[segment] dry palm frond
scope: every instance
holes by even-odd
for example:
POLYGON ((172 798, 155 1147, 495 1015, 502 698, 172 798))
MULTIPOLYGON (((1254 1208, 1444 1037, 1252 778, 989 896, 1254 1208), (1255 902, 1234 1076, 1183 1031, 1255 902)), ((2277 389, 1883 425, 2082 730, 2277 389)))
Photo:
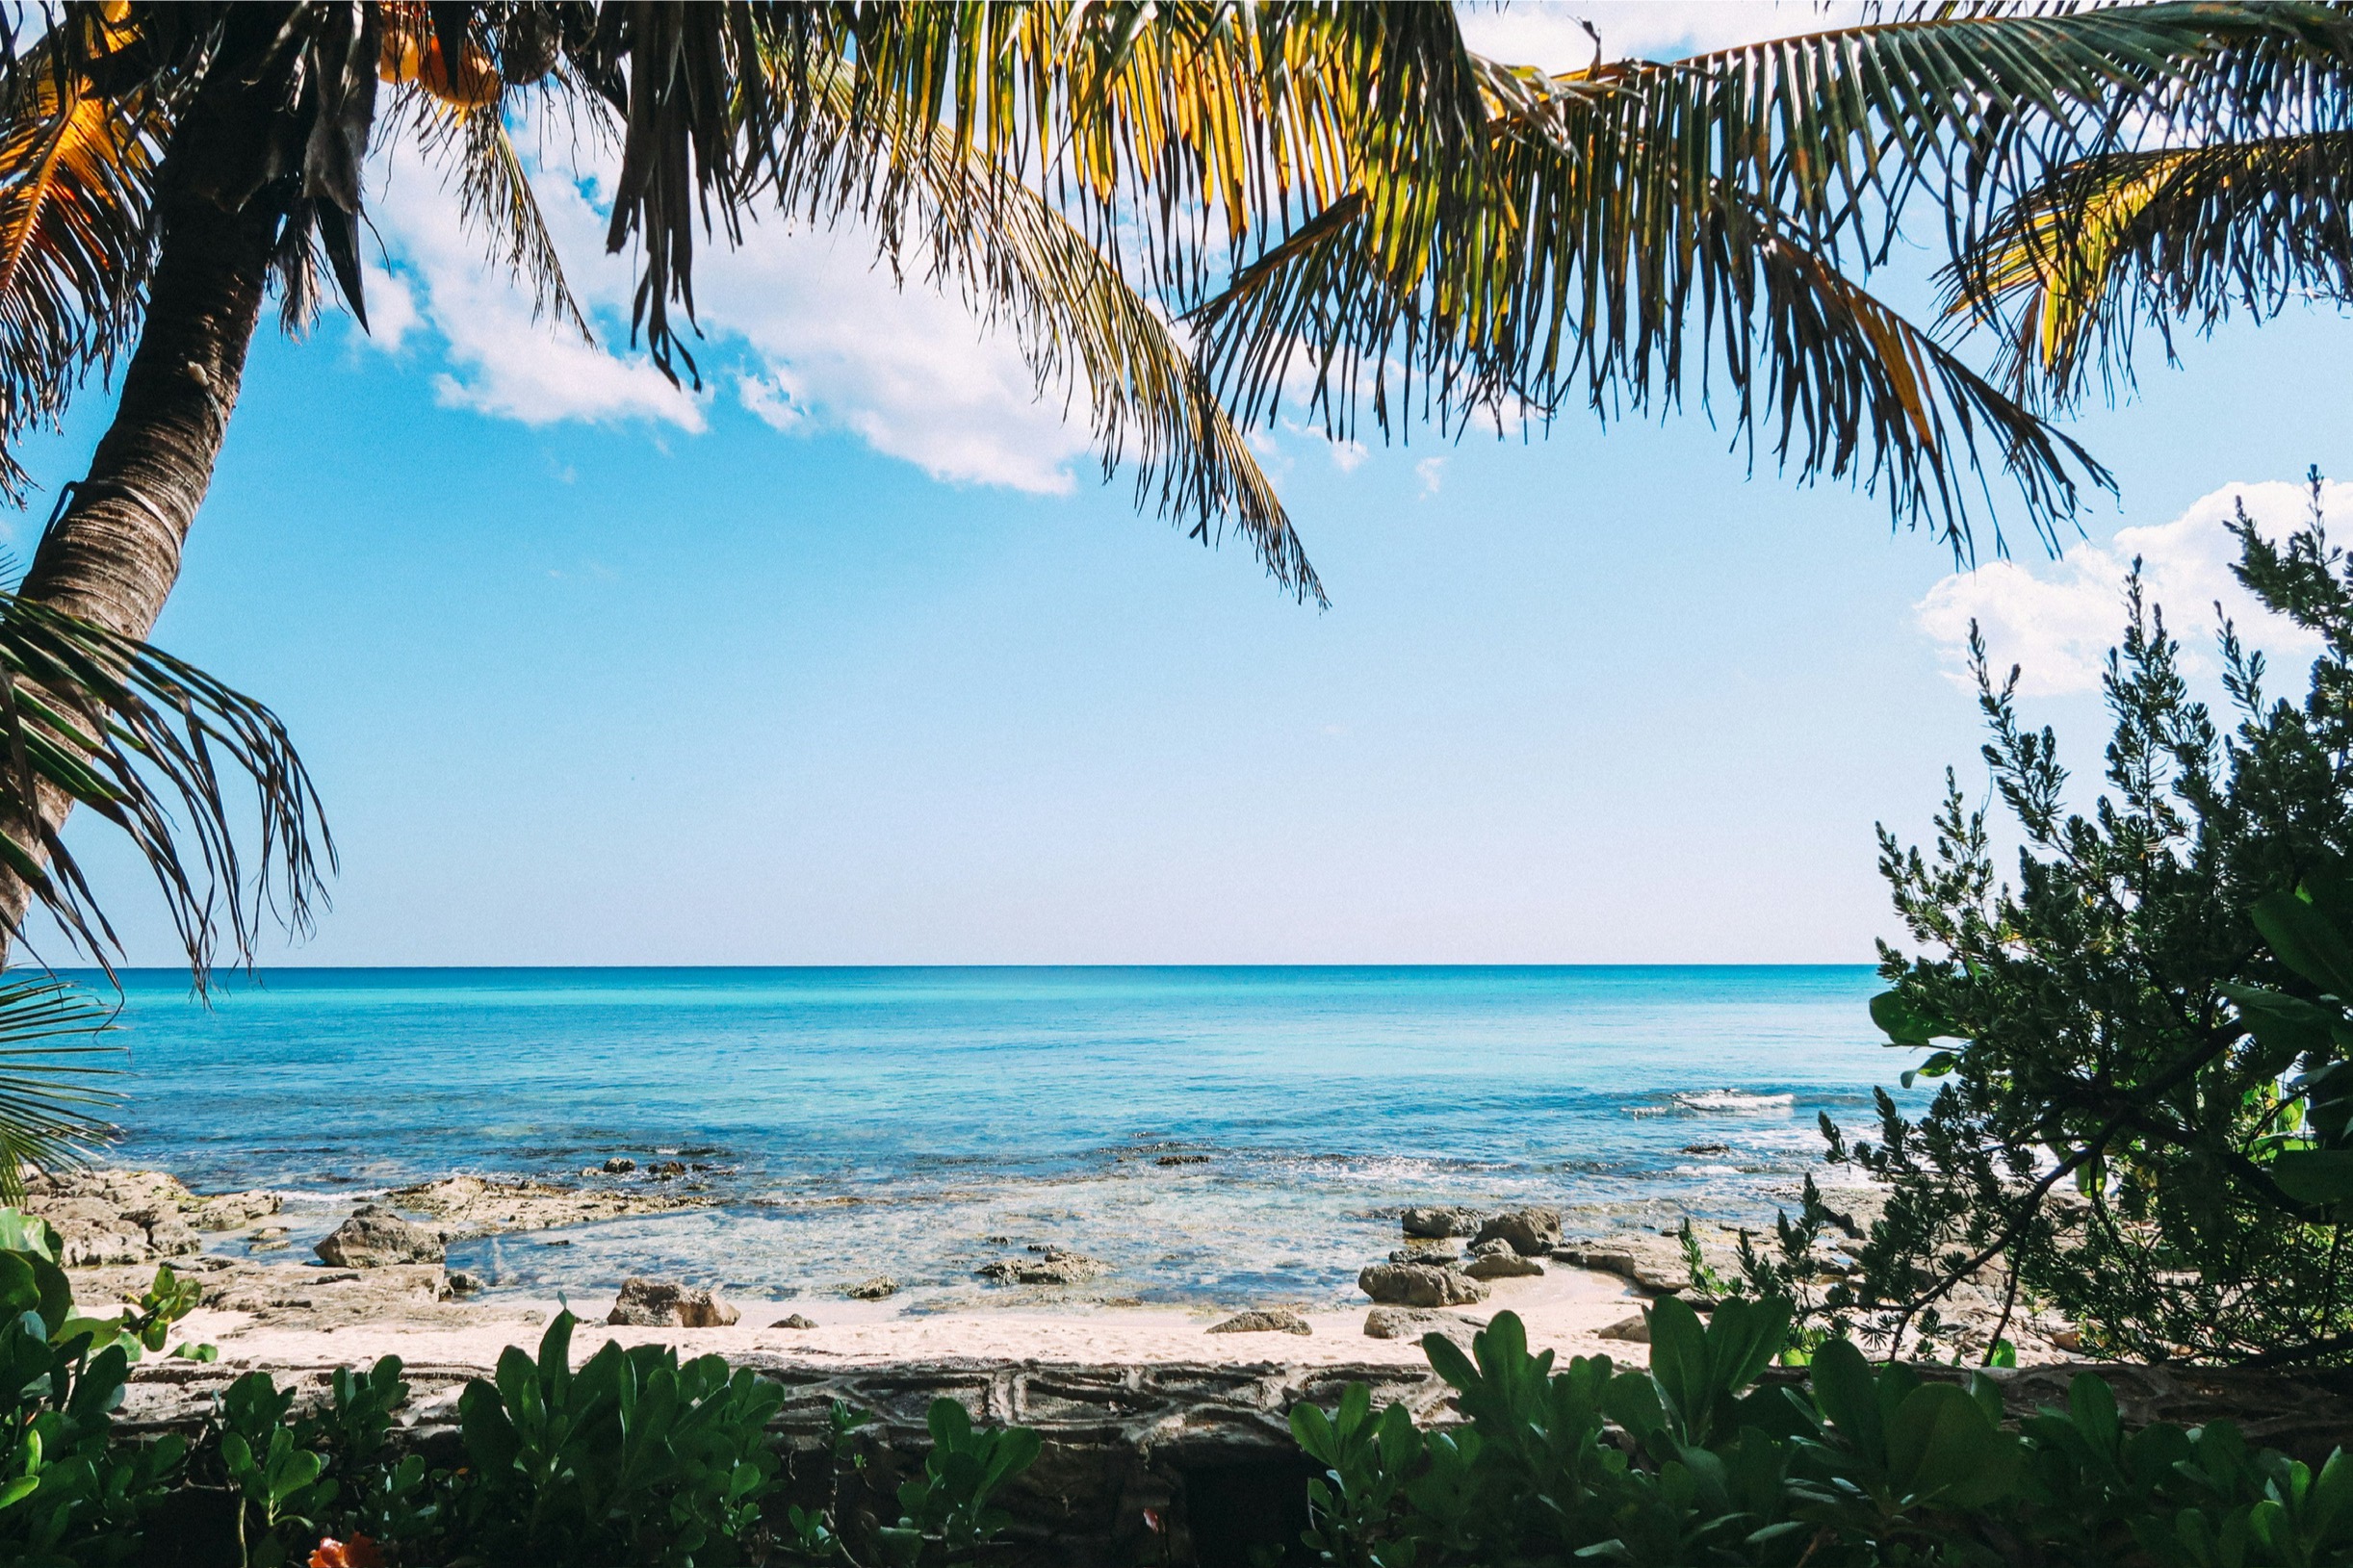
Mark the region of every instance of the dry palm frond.
POLYGON ((0 496, 21 505, 27 482, 9 451, 30 427, 57 421, 89 370, 109 366, 136 330, 141 294, 150 259, 149 219, 156 166, 169 120, 161 96, 142 87, 114 96, 100 93, 63 56, 70 28, 0 67, 0 496))

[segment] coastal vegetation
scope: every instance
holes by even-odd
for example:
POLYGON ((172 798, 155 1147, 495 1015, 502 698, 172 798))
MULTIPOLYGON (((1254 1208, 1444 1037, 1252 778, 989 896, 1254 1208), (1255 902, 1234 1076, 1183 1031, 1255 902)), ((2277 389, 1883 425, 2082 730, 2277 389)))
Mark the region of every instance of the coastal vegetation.
POLYGON ((2104 679, 2113 723, 2099 801, 2071 812, 2056 736, 2018 718, 2015 670, 1999 681, 1976 640, 1972 667, 1988 733, 1983 756, 2018 852, 2014 882, 2002 877, 1995 829, 1952 776, 1926 853, 1882 831, 1882 867, 1917 953, 1881 945, 1886 990, 1872 1009, 1892 1042, 1927 1051, 1903 1079, 1940 1086, 1925 1113, 1907 1117, 1882 1090, 1876 1138, 1853 1141, 1823 1118, 1831 1161, 1853 1166, 1884 1191, 1884 1213, 1853 1243, 1817 1190, 1749 1263, 1755 1288, 1803 1300, 1810 1323, 1916 1352, 1945 1338, 1939 1305, 1970 1281, 1991 1278, 2010 1310, 2050 1310, 2079 1326, 2084 1350, 2110 1358, 2269 1363, 2340 1361, 2353 1351, 2353 1286, 2346 1239, 2353 935, 2353 565, 2327 535, 2315 473, 2308 521, 2277 542, 2239 510, 2237 577, 2267 610, 2321 642, 2301 694, 2269 695, 2264 659, 2227 620, 2217 637, 2222 685, 2236 713, 2227 727, 2190 691, 2178 640, 2133 577, 2125 593, 2126 624, 2104 679), (1825 1235, 1852 1248, 1853 1271, 1822 1286, 1825 1235))
MULTIPOLYGON (((1873 1366, 1844 1339, 1797 1355, 1787 1301, 1721 1300, 1706 1319, 1671 1296, 1650 1308, 1650 1371, 1530 1351, 1519 1319, 1505 1311, 1463 1348, 1443 1332, 1423 1341, 1432 1368, 1452 1389, 1460 1419, 1423 1427, 1402 1402, 1377 1409, 1366 1385, 1290 1411, 1290 1430, 1312 1468, 1304 1534, 1261 1544, 1260 1559, 1370 1568, 1602 1560, 1646 1565, 2135 1564, 2298 1568, 2353 1560, 2353 1461, 2338 1453, 2318 1468, 2249 1444, 2229 1421, 2125 1429, 2107 1383, 2081 1373, 2066 1401, 2006 1429, 2000 1389, 1980 1375, 1928 1376, 1902 1365, 1873 1366)), ((1013 1523, 1001 1501, 1042 1452, 1035 1430, 980 1425, 952 1398, 931 1403, 927 1450, 894 1491, 870 1484, 862 1413, 836 1401, 821 1448, 787 1457, 770 1446, 781 1385, 713 1355, 683 1362, 671 1347, 606 1345, 575 1368, 570 1313, 557 1313, 534 1354, 512 1347, 457 1400, 455 1450, 437 1453, 394 1430, 408 1392, 397 1357, 336 1373, 306 1401, 258 1370, 230 1382, 195 1434, 131 1435, 115 1425, 130 1365, 165 1347, 194 1298, 165 1269, 145 1300, 108 1319, 77 1315, 52 1235, 8 1212, 0 1215, 0 1540, 12 1562, 54 1568, 151 1560, 168 1518, 184 1554, 209 1530, 247 1568, 535 1562, 560 1568, 769 1562, 932 1568, 979 1559, 1013 1523)))

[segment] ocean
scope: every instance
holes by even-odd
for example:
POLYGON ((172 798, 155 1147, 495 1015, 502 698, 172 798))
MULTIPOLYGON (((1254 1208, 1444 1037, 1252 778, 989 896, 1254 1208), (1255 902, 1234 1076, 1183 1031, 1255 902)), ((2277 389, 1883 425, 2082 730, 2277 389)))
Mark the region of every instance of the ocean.
POLYGON ((169 1169, 201 1191, 280 1189, 297 1246, 317 1237, 362 1195, 455 1171, 575 1181, 611 1156, 682 1163, 714 1208, 460 1245, 450 1259, 502 1293, 592 1297, 636 1272, 781 1298, 835 1295, 843 1282, 889 1272, 916 1311, 1000 1300, 971 1271, 1009 1247, 1064 1246, 1114 1265, 1099 1293, 1151 1304, 1329 1303, 1350 1298, 1357 1270, 1396 1245, 1396 1211, 1405 1203, 1554 1203, 1574 1229, 1672 1224, 1681 1213, 1762 1224, 1820 1162, 1819 1112, 1855 1126, 1913 1055, 1888 1049, 1865 1013, 1876 980, 1866 966, 1750 967, 284 969, 232 981, 206 1004, 190 997, 184 972, 130 971, 123 978, 120 1163, 169 1169))

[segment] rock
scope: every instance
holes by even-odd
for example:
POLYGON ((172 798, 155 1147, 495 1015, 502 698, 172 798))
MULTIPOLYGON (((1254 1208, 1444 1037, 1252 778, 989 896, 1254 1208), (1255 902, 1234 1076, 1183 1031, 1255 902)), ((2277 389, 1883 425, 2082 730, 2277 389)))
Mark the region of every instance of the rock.
POLYGON ((1613 1273, 1631 1278, 1638 1265, 1636 1254, 1632 1250, 1588 1243, 1576 1243, 1554 1248, 1552 1254, 1554 1260, 1590 1271, 1613 1273))
POLYGON ((1383 1340, 1417 1340, 1432 1332, 1442 1334, 1458 1343, 1466 1345, 1479 1325, 1456 1315, 1389 1305, 1376 1305, 1368 1312, 1363 1330, 1367 1337, 1383 1340))
POLYGON ((1297 1313, 1281 1309, 1246 1311, 1212 1325, 1205 1332, 1214 1333, 1281 1332, 1302 1335, 1312 1334, 1311 1325, 1297 1313))
POLYGON ((714 1297, 708 1289, 685 1286, 677 1282, 632 1276, 626 1279, 606 1323, 615 1325, 702 1327, 729 1326, 738 1322, 738 1310, 714 1297))
POLYGON ((1660 1295, 1674 1295, 1691 1288, 1692 1280, 1689 1267, 1679 1262, 1670 1266, 1661 1266, 1639 1262, 1630 1276, 1639 1288, 1660 1295))
POLYGON ((409 1263, 441 1263, 447 1252, 440 1232, 408 1221, 390 1209, 367 1203, 315 1247, 316 1255, 331 1265, 348 1268, 372 1268, 409 1263))
POLYGON ((176 1207, 142 1209, 125 1213, 124 1218, 144 1229, 150 1247, 157 1254, 167 1257, 180 1256, 201 1252, 202 1246, 200 1238, 176 1207))
POLYGON ((666 1179, 685 1174, 688 1169, 684 1162, 676 1160, 667 1160, 659 1163, 651 1168, 650 1173, 658 1179, 666 1179))
POLYGON ((709 1204, 711 1199, 634 1187, 580 1188, 534 1181, 498 1181, 471 1175, 455 1175, 396 1191, 392 1195, 401 1207, 432 1216, 446 1240, 460 1240, 510 1232, 536 1230, 709 1204))
POLYGON ((1700 1143, 1684 1146, 1682 1153, 1704 1156, 1718 1156, 1729 1154, 1730 1150, 1728 1145, 1720 1143, 1700 1143))
POLYGON ((1551 1251, 1561 1242, 1561 1217, 1557 1210, 1546 1207, 1526 1207, 1502 1212, 1489 1218, 1478 1229, 1474 1244, 1496 1239, 1505 1240, 1519 1255, 1531 1257, 1541 1256, 1551 1251))
POLYGON ((774 1328, 793 1329, 800 1330, 813 1329, 818 1326, 814 1321, 796 1312, 770 1324, 774 1328))
POLYGON ((278 1194, 265 1191, 250 1191, 211 1195, 200 1199, 194 1216, 194 1228, 200 1231, 227 1231, 243 1229, 259 1220, 281 1212, 282 1199, 278 1194))
POLYGON ((1467 1207, 1409 1207, 1404 1210, 1402 1220, 1404 1233, 1409 1237, 1442 1238, 1470 1235, 1480 1228, 1483 1217, 1479 1212, 1467 1207))
POLYGON ((1161 1167, 1175 1167, 1209 1163, 1211 1157, 1204 1154, 1169 1154, 1156 1157, 1155 1165, 1161 1167))
POLYGON ((1359 1273, 1359 1288, 1377 1303, 1430 1308, 1471 1303, 1487 1299, 1491 1291, 1487 1284, 1453 1270, 1422 1264, 1374 1264, 1359 1273))
POLYGON ((994 1284, 1068 1285, 1079 1283, 1110 1272, 1109 1264, 1073 1252, 1048 1247, 1038 1258, 1016 1258, 996 1260, 975 1270, 977 1276, 994 1284))
POLYGON ((1638 1314, 1596 1330, 1596 1338, 1646 1345, 1651 1342, 1650 1326, 1646 1315, 1638 1314))
POLYGON ((36 1198, 27 1197, 26 1209, 57 1230, 61 1245, 61 1262, 69 1267, 143 1263, 152 1253, 147 1232, 102 1196, 36 1198))
POLYGON ((1461 1254, 1449 1241, 1419 1241, 1390 1252, 1387 1261, 1397 1264, 1418 1263, 1443 1267, 1455 1266, 1458 1262, 1461 1254))
POLYGON ((613 1156, 604 1161, 601 1170, 606 1174, 621 1174, 634 1171, 637 1168, 637 1164, 634 1159, 621 1156, 613 1156))
POLYGON ((1483 1280, 1540 1275, 1545 1272, 1543 1265, 1535 1258, 1522 1256, 1507 1248, 1474 1257, 1461 1272, 1473 1279, 1483 1280))
POLYGON ((882 1299, 895 1294, 900 1288, 898 1282, 887 1275, 877 1275, 848 1287, 846 1293, 852 1299, 868 1300, 882 1299))
POLYGON ((484 1282, 476 1276, 462 1271, 449 1271, 445 1277, 445 1294, 452 1298, 478 1294, 484 1287, 484 1282))

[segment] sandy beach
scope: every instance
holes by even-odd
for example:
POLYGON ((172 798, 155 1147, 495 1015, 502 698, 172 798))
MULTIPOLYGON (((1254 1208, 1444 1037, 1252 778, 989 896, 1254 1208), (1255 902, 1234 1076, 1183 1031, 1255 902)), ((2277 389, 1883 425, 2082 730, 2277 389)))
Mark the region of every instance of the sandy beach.
MULTIPOLYGON (((1073 1303, 1065 1306, 936 1313, 896 1311, 890 1303, 732 1301, 743 1319, 725 1328, 612 1327, 601 1321, 609 1301, 571 1300, 581 1319, 573 1352, 582 1359, 608 1341, 675 1344, 683 1352, 778 1355, 842 1367, 952 1360, 1029 1360, 1099 1364, 1207 1363, 1370 1364, 1421 1365, 1425 1359, 1417 1339, 1374 1339, 1363 1332, 1369 1307, 1300 1312, 1311 1332, 1210 1333, 1227 1313, 1073 1303), (817 1321, 812 1329, 772 1328, 769 1324, 796 1310, 817 1321)), ((183 1322, 184 1338, 218 1346, 223 1365, 295 1367, 367 1362, 389 1352, 410 1363, 490 1368, 506 1345, 535 1346, 549 1317, 564 1302, 501 1300, 331 1326, 301 1326, 251 1312, 204 1308, 183 1322)), ((1599 1337, 1600 1330, 1638 1313, 1645 1300, 1619 1277, 1564 1267, 1538 1277, 1497 1281, 1490 1300, 1455 1315, 1473 1325, 1507 1308, 1522 1317, 1533 1344, 1569 1355, 1605 1354, 1646 1363, 1646 1347, 1599 1337)))

